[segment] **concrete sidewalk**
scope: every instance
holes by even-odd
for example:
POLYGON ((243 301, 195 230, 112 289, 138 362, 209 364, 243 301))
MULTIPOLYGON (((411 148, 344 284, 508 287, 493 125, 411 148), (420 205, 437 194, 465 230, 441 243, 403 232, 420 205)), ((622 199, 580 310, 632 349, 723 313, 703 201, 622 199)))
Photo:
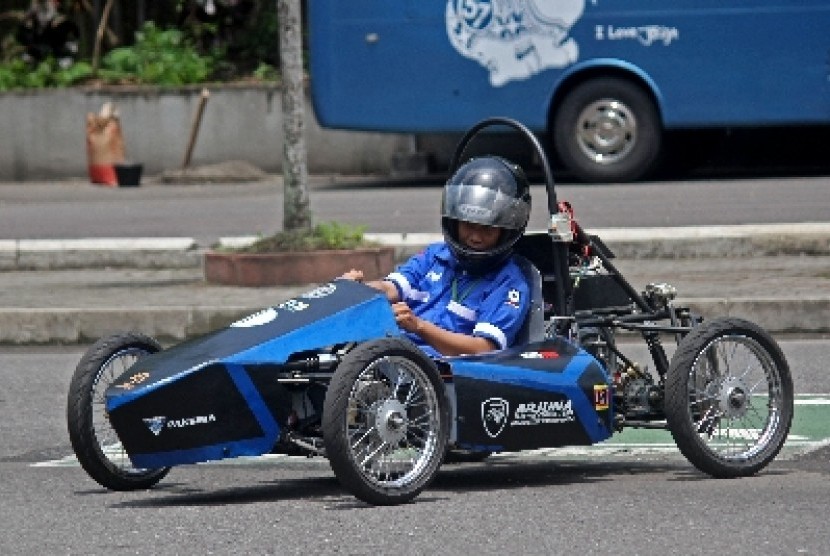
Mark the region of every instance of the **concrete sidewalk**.
MULTIPOLYGON (((137 329, 169 342, 208 332, 241 317, 305 291, 309 286, 254 288, 220 286, 204 283, 200 263, 204 248, 189 238, 44 241, 0 241, 0 344, 86 343, 114 330, 137 329)), ((773 332, 830 333, 830 224, 777 225, 625 230, 587 230, 599 234, 618 256, 614 263, 639 291, 649 282, 669 282, 678 288, 680 301, 706 316, 730 315, 746 317, 773 332)), ((431 234, 377 235, 376 240, 395 245, 401 258, 440 238, 431 234)), ((243 243, 251 238, 227 238, 226 243, 243 243)))

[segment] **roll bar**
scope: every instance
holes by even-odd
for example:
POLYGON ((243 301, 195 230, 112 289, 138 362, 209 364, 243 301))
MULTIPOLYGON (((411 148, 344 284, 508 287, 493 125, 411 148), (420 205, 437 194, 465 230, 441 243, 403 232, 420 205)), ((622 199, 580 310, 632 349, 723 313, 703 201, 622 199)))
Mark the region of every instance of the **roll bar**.
POLYGON ((574 236, 571 215, 560 209, 556 195, 554 178, 547 154, 535 134, 518 121, 504 117, 491 117, 477 123, 465 133, 457 145, 449 166, 450 177, 456 172, 469 145, 483 129, 500 126, 512 128, 520 133, 534 150, 540 161, 544 173, 548 213, 550 218, 549 233, 552 239, 552 257, 555 276, 555 297, 553 304, 555 314, 561 317, 570 317, 573 313, 572 302, 572 290, 569 273, 568 256, 568 247, 574 236))

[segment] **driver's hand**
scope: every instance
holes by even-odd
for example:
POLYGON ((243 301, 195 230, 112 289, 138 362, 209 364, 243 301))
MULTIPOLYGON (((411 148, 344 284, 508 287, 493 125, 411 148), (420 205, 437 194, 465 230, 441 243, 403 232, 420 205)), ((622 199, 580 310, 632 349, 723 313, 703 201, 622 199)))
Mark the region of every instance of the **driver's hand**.
POLYGON ((391 305, 395 316, 396 322, 402 329, 408 332, 417 333, 421 322, 420 318, 416 316, 405 302, 396 302, 391 305))
POLYGON ((340 276, 340 278, 354 281, 358 282, 362 282, 364 278, 364 274, 361 270, 351 269, 340 276))

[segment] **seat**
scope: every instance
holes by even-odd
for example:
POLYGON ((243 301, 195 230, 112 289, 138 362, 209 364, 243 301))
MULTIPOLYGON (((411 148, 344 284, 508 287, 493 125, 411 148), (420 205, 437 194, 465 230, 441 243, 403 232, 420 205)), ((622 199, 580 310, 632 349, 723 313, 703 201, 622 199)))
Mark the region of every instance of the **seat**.
POLYGON ((542 277, 540 272, 528 259, 521 255, 513 254, 513 260, 523 274, 529 286, 530 296, 530 308, 523 324, 516 336, 513 345, 520 345, 543 340, 545 336, 544 303, 542 288, 542 277))

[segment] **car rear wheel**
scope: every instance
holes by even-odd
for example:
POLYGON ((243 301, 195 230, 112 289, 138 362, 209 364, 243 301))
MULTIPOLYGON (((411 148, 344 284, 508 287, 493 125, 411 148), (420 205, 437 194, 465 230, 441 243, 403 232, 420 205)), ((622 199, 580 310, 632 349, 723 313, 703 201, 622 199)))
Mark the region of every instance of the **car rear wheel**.
POLYGON ((780 349, 772 337, 755 324, 736 318, 717 318, 695 327, 680 343, 670 365, 665 384, 665 410, 668 426, 679 449, 694 466, 713 477, 726 478, 752 475, 768 465, 780 451, 787 437, 793 415, 793 386, 789 368, 780 349))

